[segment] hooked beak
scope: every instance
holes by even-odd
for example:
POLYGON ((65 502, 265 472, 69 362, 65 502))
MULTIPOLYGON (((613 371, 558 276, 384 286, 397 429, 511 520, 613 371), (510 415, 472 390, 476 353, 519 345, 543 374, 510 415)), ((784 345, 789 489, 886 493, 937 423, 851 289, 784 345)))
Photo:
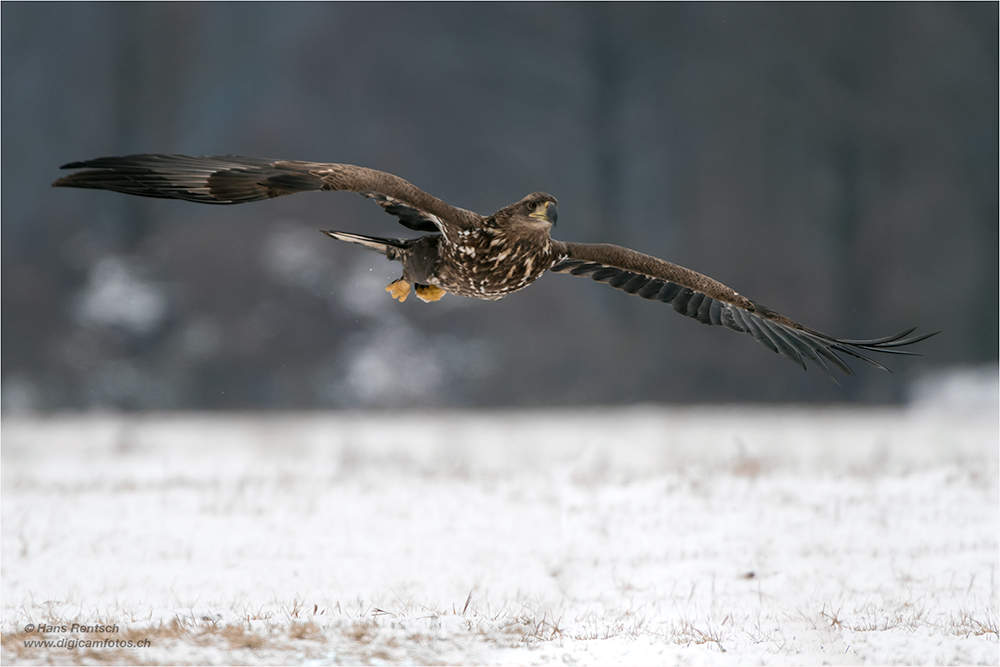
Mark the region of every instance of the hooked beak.
POLYGON ((556 224, 558 215, 557 206, 552 202, 544 202, 541 207, 530 214, 530 217, 534 217, 539 219, 543 219, 553 225, 556 224))

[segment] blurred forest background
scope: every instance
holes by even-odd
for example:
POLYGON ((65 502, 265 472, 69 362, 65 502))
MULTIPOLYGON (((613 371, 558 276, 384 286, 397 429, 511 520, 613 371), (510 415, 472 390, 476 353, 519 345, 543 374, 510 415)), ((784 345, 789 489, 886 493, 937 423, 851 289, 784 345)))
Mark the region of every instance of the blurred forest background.
POLYGON ((998 349, 998 3, 729 4, 481 3, 7 3, 2 4, 2 395, 4 410, 516 406, 649 402, 894 402, 903 398, 908 381, 927 369, 996 360, 998 349), (140 152, 223 154, 352 163, 390 171, 455 205, 488 214, 534 190, 549 191, 561 201, 557 239, 617 243, 696 269, 813 328, 841 337, 878 337, 912 326, 945 333, 920 345, 923 358, 888 358, 893 375, 855 364, 858 375, 836 385, 815 369, 804 371, 746 337, 679 317, 671 309, 580 278, 548 274, 529 289, 494 303, 449 296, 436 304, 396 303, 382 290, 400 271, 376 254, 320 236, 320 227, 390 236, 411 235, 375 205, 355 195, 317 193, 240 206, 216 207, 48 187, 69 161, 140 152))

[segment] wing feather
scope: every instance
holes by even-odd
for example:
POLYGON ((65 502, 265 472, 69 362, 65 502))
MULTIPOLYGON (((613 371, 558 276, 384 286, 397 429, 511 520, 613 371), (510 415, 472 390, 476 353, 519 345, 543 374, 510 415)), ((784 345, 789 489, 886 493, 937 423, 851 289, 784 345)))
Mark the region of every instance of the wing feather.
POLYGON ((209 204, 236 204, 267 199, 307 191, 352 191, 374 200, 407 227, 420 231, 443 231, 447 228, 464 229, 480 225, 484 217, 472 212, 452 206, 394 175, 372 169, 345 164, 287 161, 235 156, 193 156, 158 154, 140 154, 118 157, 108 157, 66 164, 61 168, 81 170, 54 181, 53 186, 102 189, 139 196, 176 199, 209 204))
POLYGON ((656 299, 661 289, 665 283, 665 281, 658 279, 649 279, 643 287, 638 291, 638 295, 646 299, 656 299))
POLYGON ((762 320, 763 325, 768 329, 772 336, 772 338, 781 353, 787 358, 800 365, 805 369, 806 365, 802 357, 803 353, 808 359, 812 357, 805 346, 800 346, 795 339, 786 335, 778 325, 767 320, 762 320))
POLYGON ((679 284, 671 282, 665 282, 656 298, 663 303, 671 303, 683 288, 683 286, 679 284))
POLYGON ((680 266, 618 246, 603 244, 560 243, 561 260, 549 269, 557 273, 586 276, 643 298, 671 304, 677 312, 706 324, 721 326, 740 333, 747 333, 764 346, 805 368, 807 359, 836 381, 834 368, 847 375, 854 372, 839 354, 845 354, 880 369, 889 370, 863 353, 870 352, 913 355, 912 351, 897 349, 926 339, 938 332, 911 337, 913 328, 891 336, 867 340, 838 339, 810 329, 751 300, 713 279, 680 266))

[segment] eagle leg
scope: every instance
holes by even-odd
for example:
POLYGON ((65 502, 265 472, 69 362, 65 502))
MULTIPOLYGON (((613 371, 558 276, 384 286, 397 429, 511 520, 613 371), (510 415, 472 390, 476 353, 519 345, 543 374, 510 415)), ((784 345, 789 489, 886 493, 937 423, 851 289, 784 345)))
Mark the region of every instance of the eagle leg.
POLYGON ((400 278, 390 284, 384 289, 391 294, 393 299, 397 299, 401 303, 405 301, 410 292, 411 287, 410 283, 401 278, 400 278))
POLYGON ((431 302, 439 300, 446 294, 446 291, 436 286, 416 284, 415 289, 416 297, 425 302, 431 302))

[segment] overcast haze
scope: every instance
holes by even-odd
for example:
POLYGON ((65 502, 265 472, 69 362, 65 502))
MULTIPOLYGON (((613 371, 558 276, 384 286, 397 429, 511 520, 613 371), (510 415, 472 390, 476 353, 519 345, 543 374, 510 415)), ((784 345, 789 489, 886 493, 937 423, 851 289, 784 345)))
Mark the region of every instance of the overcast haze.
POLYGON ((711 401, 895 402, 905 398, 908 382, 931 369, 996 360, 998 334, 998 11, 996 3, 789 4, 478 4, 2 3, 2 391, 4 409, 124 408, 149 409, 543 405, 711 401), (854 363, 858 376, 835 385, 814 368, 805 372, 749 338, 680 317, 670 309, 579 278, 548 274, 528 289, 495 303, 448 296, 436 304, 396 303, 383 290, 400 272, 378 255, 322 237, 316 229, 410 236, 377 206, 352 194, 308 194, 242 206, 218 207, 49 188, 66 161, 141 152, 224 154, 353 163, 393 172, 450 203, 486 214, 539 189, 560 199, 557 239, 622 244, 711 275, 763 304, 821 331, 847 338, 880 337, 912 326, 945 333, 920 345, 921 358, 889 358, 892 375, 854 363))

